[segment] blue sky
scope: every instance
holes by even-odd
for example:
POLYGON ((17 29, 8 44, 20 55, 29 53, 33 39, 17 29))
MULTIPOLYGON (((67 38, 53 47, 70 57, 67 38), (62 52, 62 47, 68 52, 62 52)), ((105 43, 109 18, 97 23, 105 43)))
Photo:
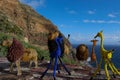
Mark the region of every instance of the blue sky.
MULTIPOLYGON (((120 0, 20 0, 22 3, 30 5, 32 8, 36 10, 36 12, 37 12, 42 15, 46 18, 50 20, 51 20, 52 23, 56 25, 61 32, 67 37, 67 34, 69 34, 71 35, 70 40, 71 43, 80 44, 84 43, 85 44, 93 44, 89 41, 100 31, 103 30, 103 33, 105 38, 104 43, 107 44, 111 44, 120 45, 120 8, 120 0)), ((100 41, 99 37, 98 40, 100 41)))

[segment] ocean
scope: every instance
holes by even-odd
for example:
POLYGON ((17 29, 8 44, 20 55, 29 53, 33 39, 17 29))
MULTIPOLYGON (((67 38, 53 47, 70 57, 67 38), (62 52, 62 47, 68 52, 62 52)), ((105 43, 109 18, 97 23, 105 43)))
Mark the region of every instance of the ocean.
MULTIPOLYGON (((117 68, 119 68, 120 70, 120 45, 104 45, 104 48, 107 50, 115 49, 115 51, 113 53, 112 61, 116 67, 117 68)), ((98 64, 100 61, 101 56, 100 51, 100 45, 97 45, 95 48, 95 53, 97 58, 98 64)), ((90 57, 92 49, 92 45, 87 45, 87 46, 89 50, 89 57, 90 57)), ((95 62, 92 63, 88 62, 94 67, 95 67, 95 62)), ((73 47, 75 48, 79 45, 74 44, 73 43, 73 47)), ((102 68, 104 68, 103 64, 101 67, 102 68)), ((103 61, 103 63, 104 63, 104 62, 103 61)))

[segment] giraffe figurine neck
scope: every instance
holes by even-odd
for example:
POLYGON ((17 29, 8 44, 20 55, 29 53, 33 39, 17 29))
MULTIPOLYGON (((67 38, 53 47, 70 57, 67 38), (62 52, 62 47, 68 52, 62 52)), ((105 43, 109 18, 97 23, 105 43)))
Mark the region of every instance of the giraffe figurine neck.
POLYGON ((101 39, 100 48, 102 51, 105 50, 104 47, 104 37, 102 33, 101 33, 100 37, 101 39))
POLYGON ((93 44, 92 49, 92 53, 95 53, 94 49, 95 47, 93 44))
POLYGON ((97 61, 95 53, 95 49, 94 51, 96 44, 96 42, 99 40, 91 40, 91 42, 93 42, 91 55, 91 62, 95 62, 94 61, 96 62, 96 67, 97 65, 97 61))

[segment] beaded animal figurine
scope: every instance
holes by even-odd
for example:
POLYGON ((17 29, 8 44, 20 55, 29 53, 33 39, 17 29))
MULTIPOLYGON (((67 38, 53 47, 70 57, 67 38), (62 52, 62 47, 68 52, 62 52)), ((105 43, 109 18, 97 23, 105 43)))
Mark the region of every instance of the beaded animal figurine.
POLYGON ((58 59, 66 71, 66 73, 67 71, 70 76, 71 74, 66 67, 62 61, 60 57, 61 55, 61 51, 62 53, 60 45, 62 41, 62 39, 63 39, 61 35, 60 37, 58 32, 54 32, 50 34, 48 42, 48 46, 50 53, 50 63, 49 63, 47 68, 40 78, 40 80, 44 77, 48 70, 51 66, 51 64, 53 61, 54 58, 55 60, 54 65, 54 69, 53 76, 54 80, 56 80, 56 70, 58 67, 58 73, 60 73, 58 62, 58 59))
POLYGON ((93 42, 91 55, 91 62, 96 62, 96 66, 97 68, 98 64, 95 52, 95 47, 98 40, 97 40, 94 39, 90 41, 93 42))
POLYGON ((99 64, 98 67, 93 75, 90 79, 91 80, 92 80, 94 79, 92 78, 96 76, 99 71, 100 73, 100 69, 103 61, 104 61, 104 68, 107 79, 108 80, 110 80, 110 76, 108 70, 108 64, 109 66, 109 67, 111 70, 113 74, 113 76, 114 78, 116 74, 120 75, 120 73, 114 65, 111 60, 113 51, 115 50, 113 49, 114 50, 109 50, 109 51, 104 48, 104 42, 103 44, 104 38, 104 37, 102 33, 103 31, 99 32, 98 32, 96 36, 94 38, 100 37, 101 39, 100 49, 101 55, 101 59, 99 64))

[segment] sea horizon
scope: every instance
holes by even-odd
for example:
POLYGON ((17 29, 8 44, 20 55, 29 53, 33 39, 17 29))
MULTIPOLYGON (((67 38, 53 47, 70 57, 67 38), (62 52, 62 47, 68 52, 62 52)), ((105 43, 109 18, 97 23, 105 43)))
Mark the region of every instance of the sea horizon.
MULTIPOLYGON (((113 52, 112 59, 111 59, 114 64, 117 68, 120 68, 120 45, 114 45, 106 44, 105 46, 104 44, 104 48, 107 50, 112 50, 112 49, 116 50, 113 52)), ((98 64, 101 58, 100 49, 100 45, 96 45, 95 48, 95 53, 97 58, 98 64)), ((89 59, 92 51, 92 44, 86 44, 88 48, 89 52, 89 59)), ((75 48, 80 44, 72 44, 73 48, 75 48)), ((88 62, 93 66, 91 67, 96 67, 95 64, 95 62, 91 64, 89 60, 88 62)), ((101 68, 104 68, 103 64, 101 68)))

